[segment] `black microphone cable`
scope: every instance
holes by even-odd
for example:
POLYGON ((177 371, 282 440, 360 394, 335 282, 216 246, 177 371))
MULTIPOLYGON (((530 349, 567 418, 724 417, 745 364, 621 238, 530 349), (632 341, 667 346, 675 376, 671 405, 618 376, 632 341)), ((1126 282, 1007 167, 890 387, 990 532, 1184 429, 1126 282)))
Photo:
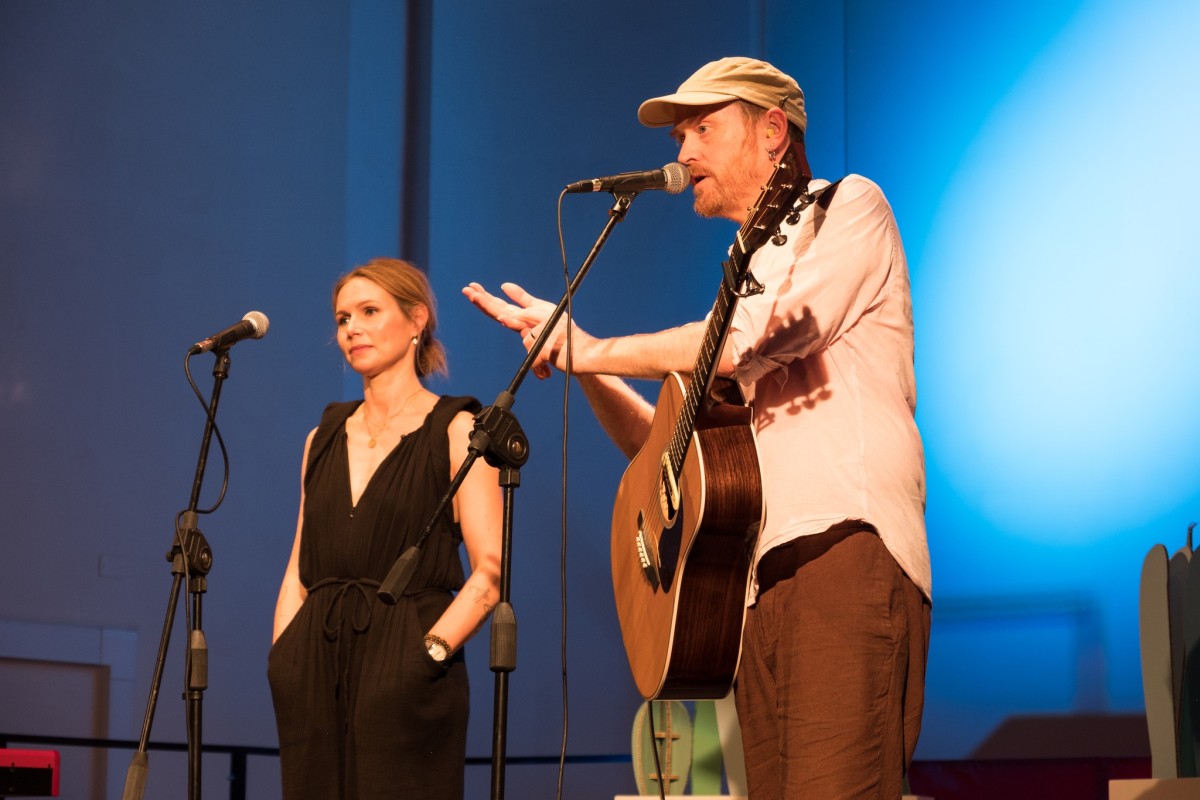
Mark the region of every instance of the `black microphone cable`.
POLYGON ((568 192, 565 188, 558 197, 557 210, 557 226, 561 260, 566 290, 567 303, 565 311, 567 330, 562 407, 562 440, 561 453, 562 463, 560 519, 560 658, 563 714, 562 719, 562 733, 556 789, 556 798, 562 800, 569 727, 569 717, 567 635, 568 602, 567 587, 568 430, 570 389, 572 372, 573 339, 572 335, 573 305, 571 282, 565 249, 562 214, 563 199, 568 192))

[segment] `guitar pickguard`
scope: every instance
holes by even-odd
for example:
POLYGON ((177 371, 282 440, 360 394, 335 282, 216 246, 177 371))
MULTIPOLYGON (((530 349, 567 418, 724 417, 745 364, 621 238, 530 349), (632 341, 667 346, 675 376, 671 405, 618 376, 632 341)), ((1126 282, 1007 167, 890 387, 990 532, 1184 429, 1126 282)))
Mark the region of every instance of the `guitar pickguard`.
POLYGON ((681 515, 677 515, 670 525, 655 531, 647 529, 645 516, 640 510, 637 516, 637 531, 634 543, 637 553, 637 559, 643 575, 654 592, 670 592, 676 576, 682 538, 681 515))

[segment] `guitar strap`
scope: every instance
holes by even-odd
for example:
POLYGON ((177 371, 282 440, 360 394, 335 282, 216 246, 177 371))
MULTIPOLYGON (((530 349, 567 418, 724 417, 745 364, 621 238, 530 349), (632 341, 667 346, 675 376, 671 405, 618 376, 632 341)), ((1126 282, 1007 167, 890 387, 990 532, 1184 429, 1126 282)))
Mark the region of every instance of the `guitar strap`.
POLYGON ((840 179, 822 188, 815 196, 818 204, 823 210, 827 211, 830 204, 842 179, 840 179))
MULTIPOLYGON (((809 202, 815 201, 817 205, 823 212, 827 212, 842 179, 839 180, 822 188, 809 202)), ((824 220, 824 213, 814 218, 814 237, 818 235, 824 220)))
POLYGON ((792 210, 785 220, 791 224, 795 224, 801 214, 807 207, 815 202, 823 211, 827 211, 842 180, 837 181, 829 184, 814 193, 810 193, 806 190, 801 192, 792 210))
MULTIPOLYGON (((789 224, 796 224, 802 212, 815 202, 822 211, 827 212, 842 178, 823 187, 814 193, 807 192, 807 185, 798 195, 792 208, 784 219, 789 224)), ((733 405, 744 405, 745 402, 736 381, 728 378, 716 377, 708 394, 709 404, 722 403, 733 405)), ((731 291, 740 298, 760 293, 765 289, 754 277, 751 271, 747 269, 742 287, 733 285, 733 275, 730 262, 726 261, 723 266, 725 271, 725 279, 731 291)), ((788 237, 777 231, 770 241, 778 247, 786 243, 788 237)), ((817 233, 822 225, 823 216, 814 221, 817 233)))

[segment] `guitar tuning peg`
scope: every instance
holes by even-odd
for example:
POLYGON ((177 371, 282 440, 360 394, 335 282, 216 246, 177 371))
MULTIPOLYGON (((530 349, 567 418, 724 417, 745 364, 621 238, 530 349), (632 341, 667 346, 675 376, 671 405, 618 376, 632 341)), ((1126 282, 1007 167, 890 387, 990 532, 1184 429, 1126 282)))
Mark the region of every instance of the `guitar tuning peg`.
POLYGON ((771 238, 771 243, 776 246, 783 246, 787 241, 787 236, 777 231, 771 238))

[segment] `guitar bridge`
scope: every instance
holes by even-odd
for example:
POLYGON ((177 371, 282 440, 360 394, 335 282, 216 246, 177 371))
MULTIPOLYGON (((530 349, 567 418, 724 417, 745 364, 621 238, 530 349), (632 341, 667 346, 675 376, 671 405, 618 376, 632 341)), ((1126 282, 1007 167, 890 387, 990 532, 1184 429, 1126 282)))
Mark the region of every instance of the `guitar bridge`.
POLYGON ((638 532, 635 538, 635 542, 639 564, 645 577, 655 592, 661 587, 657 565, 652 558, 651 552, 647 545, 645 534, 643 513, 639 512, 638 517, 638 532))

